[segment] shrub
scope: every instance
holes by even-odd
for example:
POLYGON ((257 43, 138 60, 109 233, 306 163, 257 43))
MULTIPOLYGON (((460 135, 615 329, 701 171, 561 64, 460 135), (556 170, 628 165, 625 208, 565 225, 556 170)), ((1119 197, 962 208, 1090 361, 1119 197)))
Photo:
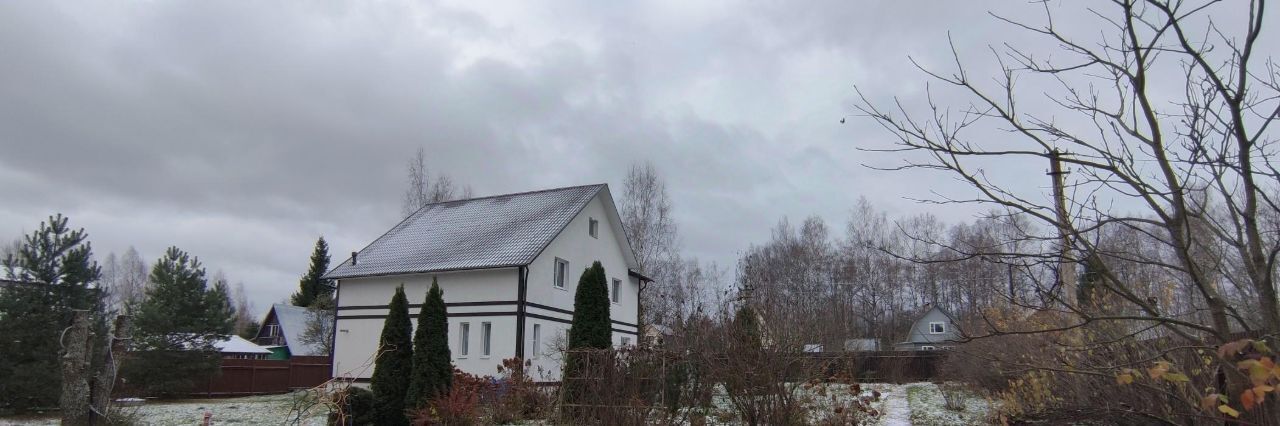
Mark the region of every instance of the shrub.
POLYGON ((480 414, 481 402, 484 395, 492 393, 495 387, 492 378, 475 376, 455 369, 451 389, 447 392, 434 398, 425 406, 411 411, 411 421, 413 425, 467 426, 481 423, 480 414))
POLYGON ((329 420, 330 425, 345 425, 364 426, 377 424, 377 418, 374 406, 374 396, 371 390, 359 387, 352 386, 340 392, 337 398, 338 412, 331 414, 329 420))
POLYGON ((498 369, 500 376, 497 382, 496 389, 486 402, 489 419, 492 423, 502 424, 525 420, 544 418, 552 401, 547 395, 539 390, 536 384, 527 374, 526 369, 532 363, 528 361, 522 362, 517 358, 504 359, 498 369))
POLYGON ((962 384, 952 382, 942 383, 937 385, 944 400, 944 407, 949 410, 956 411, 964 411, 968 392, 962 384))

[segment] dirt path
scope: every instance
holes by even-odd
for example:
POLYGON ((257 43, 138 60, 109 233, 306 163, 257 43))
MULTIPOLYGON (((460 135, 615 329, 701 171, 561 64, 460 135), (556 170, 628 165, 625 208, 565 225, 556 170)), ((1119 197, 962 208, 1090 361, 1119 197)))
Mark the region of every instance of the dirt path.
POLYGON ((881 396, 884 400, 883 412, 880 422, 881 426, 911 426, 911 412, 908 401, 906 385, 892 385, 894 386, 881 396))

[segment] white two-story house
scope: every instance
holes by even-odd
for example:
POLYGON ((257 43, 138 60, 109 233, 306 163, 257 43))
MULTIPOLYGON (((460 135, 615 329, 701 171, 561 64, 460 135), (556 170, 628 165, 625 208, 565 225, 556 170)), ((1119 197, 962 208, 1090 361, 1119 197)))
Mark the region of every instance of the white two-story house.
POLYGON ((624 234, 619 215, 607 185, 598 184, 435 203, 423 207, 324 276, 335 281, 337 310, 333 352, 333 377, 348 377, 363 383, 372 375, 373 358, 394 288, 403 284, 410 304, 410 314, 416 324, 417 314, 434 277, 442 288, 448 312, 450 349, 454 365, 467 373, 494 376, 502 359, 517 357, 532 362, 529 374, 537 381, 559 380, 561 355, 554 350, 564 342, 574 310, 573 300, 580 276, 594 261, 601 261, 607 275, 614 345, 625 345, 637 343, 638 295, 642 275, 624 234))

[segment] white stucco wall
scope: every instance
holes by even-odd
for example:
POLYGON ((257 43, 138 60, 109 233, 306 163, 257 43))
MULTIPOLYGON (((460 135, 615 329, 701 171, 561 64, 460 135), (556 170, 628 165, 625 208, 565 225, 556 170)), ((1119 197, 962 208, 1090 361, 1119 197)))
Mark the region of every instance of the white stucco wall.
MULTIPOLYGON (((334 375, 368 379, 372 374, 371 360, 379 339, 390 299, 396 286, 403 284, 410 306, 422 304, 434 276, 438 279, 446 304, 480 302, 511 302, 499 305, 453 306, 448 307, 450 349, 456 365, 465 371, 475 374, 496 374, 496 367, 501 360, 515 356, 515 317, 517 294, 517 268, 502 269, 347 279, 339 282, 338 319, 335 335, 334 375), (471 323, 470 353, 466 358, 460 355, 458 332, 461 322, 471 323), (481 326, 483 322, 492 322, 491 354, 488 358, 481 355, 481 326), (487 313, 501 312, 507 315, 481 315, 487 313), (378 318, 342 318, 375 316, 378 318)), ((411 307, 409 311, 415 327, 419 308, 411 307)))

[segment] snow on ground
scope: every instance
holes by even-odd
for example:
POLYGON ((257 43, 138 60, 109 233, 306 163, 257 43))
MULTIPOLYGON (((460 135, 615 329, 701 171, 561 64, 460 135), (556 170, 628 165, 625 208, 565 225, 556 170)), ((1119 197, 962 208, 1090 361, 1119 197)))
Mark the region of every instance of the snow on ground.
MULTIPOLYGON (((835 406, 846 406, 857 398, 870 398, 874 391, 881 394, 880 400, 870 402, 869 407, 881 415, 868 419, 868 424, 883 426, 974 425, 991 424, 991 406, 986 400, 975 395, 967 395, 964 411, 952 411, 945 408, 945 400, 937 385, 930 383, 891 384, 873 383, 861 385, 861 391, 856 396, 848 385, 836 384, 796 388, 802 403, 810 412, 809 421, 816 423, 828 418, 835 406)), ((319 413, 303 418, 300 423, 294 423, 291 411, 300 394, 287 394, 235 398, 164 401, 151 400, 140 407, 123 408, 133 412, 140 425, 166 425, 199 424, 205 411, 212 412, 214 424, 243 425, 278 425, 282 424, 325 425, 324 415, 319 413)), ((736 414, 722 388, 718 388, 712 399, 712 407, 701 411, 708 425, 728 425, 737 423, 736 414)), ((0 418, 0 425, 55 425, 59 423, 55 414, 43 417, 0 418)))
POLYGON ((991 405, 986 399, 967 392, 963 395, 964 401, 964 409, 959 411, 946 409, 944 397, 937 384, 929 383, 914 383, 902 386, 906 391, 906 399, 910 409, 910 424, 917 426, 948 425, 974 425, 993 424, 991 405))
MULTIPOLYGON (((282 424, 325 425, 325 416, 318 414, 303 418, 300 423, 293 423, 294 416, 289 415, 295 400, 295 394, 284 394, 233 398, 159 401, 152 400, 141 406, 121 408, 127 413, 133 412, 141 425, 187 425, 200 424, 205 412, 212 412, 213 424, 242 425, 278 425, 282 424)), ((55 413, 52 417, 14 419, 0 418, 0 425, 55 425, 59 423, 55 413)))

